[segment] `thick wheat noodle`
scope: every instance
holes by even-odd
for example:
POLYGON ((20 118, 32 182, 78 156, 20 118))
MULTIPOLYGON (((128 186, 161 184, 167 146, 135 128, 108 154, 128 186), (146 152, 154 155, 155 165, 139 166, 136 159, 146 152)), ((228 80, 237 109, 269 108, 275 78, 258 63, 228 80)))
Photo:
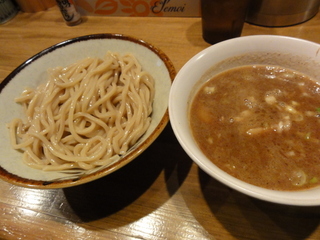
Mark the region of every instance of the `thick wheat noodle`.
POLYGON ((108 52, 104 59, 94 58, 87 58, 77 62, 65 68, 59 67, 48 71, 49 79, 46 84, 40 85, 35 89, 27 89, 15 100, 24 106, 27 119, 13 119, 9 125, 12 147, 23 151, 23 161, 31 167, 44 170, 62 170, 78 168, 83 169, 90 169, 110 163, 113 157, 125 154, 131 146, 135 144, 148 128, 151 121, 152 106, 154 95, 154 81, 150 74, 144 71, 133 55, 129 54, 122 56, 116 53, 108 52))

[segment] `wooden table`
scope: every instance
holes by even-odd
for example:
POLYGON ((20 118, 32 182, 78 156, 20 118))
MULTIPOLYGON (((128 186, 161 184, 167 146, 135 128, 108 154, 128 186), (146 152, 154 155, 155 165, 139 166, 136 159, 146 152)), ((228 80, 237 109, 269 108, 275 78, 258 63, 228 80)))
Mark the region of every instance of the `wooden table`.
MULTIPOLYGON (((224 239, 320 239, 320 207, 297 207, 273 204, 248 197, 225 186, 210 177, 196 166, 184 152, 173 135, 169 124, 158 139, 137 159, 122 169, 108 176, 90 183, 66 189, 46 190, 28 189, 0 181, 0 239, 69 239, 224 239)), ((46 11, 35 13, 20 13, 12 20, 0 27, 0 82, 20 64, 38 52, 50 46, 73 37, 96 33, 120 33, 137 37, 153 44, 163 50, 170 58, 178 71, 188 59, 209 45, 201 39, 201 20, 197 18, 147 18, 125 17, 85 17, 83 23, 77 26, 69 27, 64 23, 58 8, 54 7, 46 11)), ((316 17, 305 23, 295 26, 283 28, 267 28, 245 24, 242 35, 271 34, 293 36, 320 43, 320 12, 316 17)))

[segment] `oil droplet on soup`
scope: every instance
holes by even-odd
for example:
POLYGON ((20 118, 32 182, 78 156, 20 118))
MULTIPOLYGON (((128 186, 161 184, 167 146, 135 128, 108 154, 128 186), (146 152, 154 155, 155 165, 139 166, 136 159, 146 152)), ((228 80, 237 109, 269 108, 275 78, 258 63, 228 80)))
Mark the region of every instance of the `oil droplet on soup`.
POLYGON ((228 70, 215 76, 204 84, 197 93, 191 103, 189 115, 189 119, 194 138, 205 155, 218 167, 235 177, 251 184, 270 189, 281 190, 298 190, 305 189, 320 185, 320 83, 313 80, 301 73, 277 66, 262 66, 245 66, 228 70))

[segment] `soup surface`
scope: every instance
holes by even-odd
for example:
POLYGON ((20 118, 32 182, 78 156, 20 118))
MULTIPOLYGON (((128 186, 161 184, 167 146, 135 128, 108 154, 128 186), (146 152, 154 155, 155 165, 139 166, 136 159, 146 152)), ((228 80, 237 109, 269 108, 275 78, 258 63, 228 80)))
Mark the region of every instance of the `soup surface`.
POLYGON ((316 186, 320 184, 320 82, 313 81, 309 77, 291 70, 275 66, 246 66, 228 70, 215 76, 201 86, 191 102, 189 121, 195 139, 202 151, 213 163, 226 172, 237 178, 257 186, 277 190, 299 190, 316 186))

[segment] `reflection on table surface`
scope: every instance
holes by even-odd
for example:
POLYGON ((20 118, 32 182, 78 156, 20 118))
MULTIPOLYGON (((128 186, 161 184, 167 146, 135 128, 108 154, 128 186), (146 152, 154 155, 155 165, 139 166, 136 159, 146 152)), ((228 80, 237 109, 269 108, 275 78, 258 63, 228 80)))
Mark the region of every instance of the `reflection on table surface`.
MULTIPOLYGON (((227 187, 210 177, 196 166, 179 145, 169 123, 162 134, 145 152, 132 162, 118 171, 98 180, 82 185, 64 189, 42 190, 23 188, 0 181, 0 239, 320 239, 320 207, 298 207, 279 205, 262 201, 246 196, 227 187)), ((122 33, 140 38, 157 46, 167 54, 178 71, 188 59, 209 45, 201 39, 201 20, 197 18, 155 18, 117 17, 86 17, 83 23, 72 28, 65 25, 57 8, 53 7, 47 11, 35 13, 20 13, 14 19, 0 27, 0 81, 25 60, 42 50, 56 43, 78 36, 96 33, 122 33)), ((267 28, 246 24, 242 35, 265 34, 274 34, 298 37, 320 43, 320 14, 304 24, 283 28, 267 28)))

